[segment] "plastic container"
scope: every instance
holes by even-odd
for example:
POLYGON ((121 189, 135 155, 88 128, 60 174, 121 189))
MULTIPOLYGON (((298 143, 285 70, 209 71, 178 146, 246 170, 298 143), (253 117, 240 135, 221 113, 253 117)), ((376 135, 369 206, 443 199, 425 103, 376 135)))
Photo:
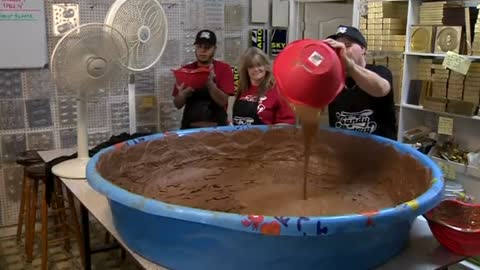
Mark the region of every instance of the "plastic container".
POLYGON ((194 89, 200 89, 206 86, 210 71, 210 68, 206 67, 199 67, 201 68, 192 69, 182 68, 174 70, 172 70, 176 79, 176 81, 178 84, 182 83, 186 86, 192 87, 194 89))
POLYGON ((456 200, 448 199, 441 202, 438 206, 427 213, 425 215, 431 230, 436 239, 444 246, 453 252, 457 254, 470 257, 471 256, 480 256, 480 204, 470 204, 456 200))
POLYGON ((305 39, 292 42, 276 57, 273 68, 273 72, 281 93, 289 102, 299 105, 306 105, 315 108, 323 108, 333 101, 338 94, 343 90, 346 76, 343 63, 338 56, 336 51, 327 44, 319 40, 305 39))
MULTIPOLYGON (((170 269, 226 269, 233 270, 256 269, 371 269, 384 263, 404 249, 408 242, 411 225, 416 217, 425 213, 437 205, 441 200, 444 187, 443 176, 440 169, 431 159, 412 148, 385 138, 346 130, 326 128, 326 131, 370 138, 381 144, 390 145, 400 153, 411 156, 432 172, 432 180, 429 188, 417 198, 390 208, 380 209, 370 213, 333 216, 284 216, 280 217, 243 215, 198 209, 166 203, 134 194, 104 179, 96 170, 96 164, 101 156, 108 151, 118 151, 119 145, 106 148, 95 155, 88 164, 87 173, 88 182, 94 189, 107 197, 112 210, 113 221, 123 240, 134 251, 149 260, 170 269)), ((265 131, 271 128, 285 128, 262 126, 224 126, 226 127, 190 129, 171 133, 186 137, 197 132, 221 131, 228 132, 253 128, 265 131)), ((164 139, 165 134, 156 134, 126 142, 129 146, 141 142, 164 139)))

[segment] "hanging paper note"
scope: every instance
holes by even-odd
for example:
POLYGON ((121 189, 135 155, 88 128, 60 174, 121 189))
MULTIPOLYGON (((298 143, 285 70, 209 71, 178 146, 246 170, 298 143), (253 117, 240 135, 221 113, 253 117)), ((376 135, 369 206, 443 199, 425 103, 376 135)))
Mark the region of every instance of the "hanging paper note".
POLYGON ((438 134, 451 135, 453 135, 453 118, 443 117, 440 116, 438 122, 438 134))
POLYGON ((462 74, 466 75, 469 69, 471 62, 471 61, 468 57, 460 55, 456 53, 449 51, 446 54, 446 55, 442 64, 444 66, 447 68, 462 74))

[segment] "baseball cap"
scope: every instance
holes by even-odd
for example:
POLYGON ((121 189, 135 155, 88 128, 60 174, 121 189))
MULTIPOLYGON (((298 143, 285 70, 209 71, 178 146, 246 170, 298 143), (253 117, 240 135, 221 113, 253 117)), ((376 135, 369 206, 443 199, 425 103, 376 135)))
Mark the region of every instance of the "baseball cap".
POLYGON ((198 32, 195 39, 194 45, 199 44, 207 44, 212 46, 216 45, 216 37, 215 33, 209 30, 202 30, 198 32))
POLYGON ((335 40, 341 37, 345 37, 358 44, 365 48, 367 47, 367 43, 365 38, 361 32, 356 28, 351 26, 347 26, 341 25, 337 28, 337 30, 335 34, 328 37, 328 38, 335 39, 335 40))

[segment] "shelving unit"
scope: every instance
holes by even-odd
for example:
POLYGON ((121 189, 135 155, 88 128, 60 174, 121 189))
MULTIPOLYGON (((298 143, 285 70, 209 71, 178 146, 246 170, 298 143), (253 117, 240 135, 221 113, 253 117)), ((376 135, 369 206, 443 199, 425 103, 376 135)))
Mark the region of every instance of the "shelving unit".
MULTIPOLYGON (((406 28, 406 40, 404 56, 404 65, 399 121, 398 139, 402 141, 404 131, 422 125, 426 126, 436 131, 439 116, 454 118, 454 133, 455 141, 470 149, 480 149, 480 126, 478 120, 480 120, 480 116, 469 116, 453 114, 448 112, 439 112, 426 109, 420 105, 415 105, 407 104, 406 100, 407 98, 411 80, 417 72, 416 67, 417 61, 422 58, 443 59, 446 54, 432 53, 427 53, 409 52, 411 33, 411 26, 419 23, 419 10, 422 1, 408 0, 408 14, 406 28)), ((469 170, 474 173, 466 173, 466 167, 455 164, 450 164, 445 160, 446 165, 454 167, 458 177, 462 184, 470 186, 475 186, 475 190, 469 190, 476 198, 480 197, 480 179, 476 170, 469 170), (479 183, 478 187, 476 183, 479 183)), ((480 56, 466 56, 473 61, 480 61, 480 56)))
MULTIPOLYGON (((453 135, 456 142, 465 147, 472 150, 476 149, 480 150, 480 116, 469 116, 454 114, 447 112, 439 112, 426 109, 421 105, 406 104, 411 81, 416 73, 416 65, 420 58, 445 59, 445 54, 410 52, 409 48, 411 33, 412 35, 410 26, 419 24, 420 6, 423 1, 415 0, 408 0, 408 13, 406 26, 405 50, 403 53, 403 70, 401 96, 401 101, 399 105, 398 140, 403 143, 403 135, 404 131, 420 126, 427 126, 433 131, 437 131, 438 121, 439 117, 446 117, 453 118, 453 135)), ((462 184, 465 189, 468 193, 476 198, 476 203, 480 202, 480 168, 473 167, 434 158, 434 160, 442 165, 454 170, 453 176, 455 180, 462 184)), ((462 268, 473 270, 480 269, 480 267, 473 264, 467 261, 460 262, 462 268)), ((480 61, 480 56, 466 56, 473 62, 480 61)), ((479 5, 480 1, 478 1, 474 4, 479 5)), ((383 51, 378 53, 383 54, 387 54, 383 51)))
MULTIPOLYGON (((445 54, 433 53, 428 53, 410 52, 406 52, 403 54, 410 56, 428 57, 444 58, 445 56, 445 54)), ((465 57, 467 57, 471 60, 473 61, 480 60, 480 56, 474 55, 469 55, 465 57)))
MULTIPOLYGON (((402 136, 404 131, 410 128, 413 128, 412 124, 416 125, 418 121, 412 121, 412 118, 418 118, 421 114, 430 113, 440 116, 446 116, 464 120, 460 122, 466 122, 471 121, 463 129, 462 125, 455 126, 455 137, 461 137, 465 133, 474 133, 480 136, 480 129, 475 129, 475 120, 480 120, 480 116, 472 116, 472 117, 461 115, 452 114, 447 112, 436 112, 424 109, 423 106, 407 104, 406 101, 411 80, 416 72, 416 64, 419 58, 438 58, 443 59, 446 54, 432 53, 427 53, 409 52, 411 34, 411 30, 410 26, 419 24, 419 11, 422 1, 408 0, 408 14, 406 28, 406 40, 404 58, 404 69, 402 83, 402 91, 401 96, 399 129, 398 136, 399 140, 402 140, 402 136)), ((473 61, 480 61, 480 56, 466 56, 473 61)), ((475 148, 480 148, 480 139, 475 142, 470 142, 474 146, 477 144, 475 148)))

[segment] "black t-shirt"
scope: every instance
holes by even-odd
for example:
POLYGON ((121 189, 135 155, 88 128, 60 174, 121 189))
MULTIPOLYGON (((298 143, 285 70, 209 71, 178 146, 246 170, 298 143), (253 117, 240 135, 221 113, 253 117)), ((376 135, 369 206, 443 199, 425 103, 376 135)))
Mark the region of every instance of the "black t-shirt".
MULTIPOLYGON (((385 97, 374 97, 359 88, 352 78, 347 78, 346 87, 329 106, 329 118, 330 126, 340 128, 362 132, 381 136, 396 140, 397 135, 396 118, 394 99, 394 90, 392 86, 390 91, 385 97)), ((392 73, 384 66, 367 65, 366 68, 371 71, 376 73, 380 76, 388 81, 392 85, 392 73)))

